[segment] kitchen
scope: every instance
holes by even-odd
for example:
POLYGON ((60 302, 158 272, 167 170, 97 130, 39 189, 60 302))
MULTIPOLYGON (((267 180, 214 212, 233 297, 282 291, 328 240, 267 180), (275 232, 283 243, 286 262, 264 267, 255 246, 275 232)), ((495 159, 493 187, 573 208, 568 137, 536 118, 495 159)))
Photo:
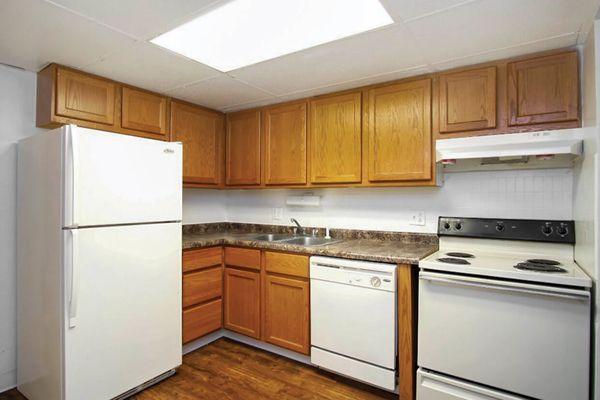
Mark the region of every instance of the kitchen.
POLYGON ((597 0, 355 1, 166 1, 8 0, 0 3, 0 95, 2 234, 0 238, 0 398, 15 399, 395 398, 406 399, 599 399, 597 310, 599 178, 597 157, 600 36, 597 0))

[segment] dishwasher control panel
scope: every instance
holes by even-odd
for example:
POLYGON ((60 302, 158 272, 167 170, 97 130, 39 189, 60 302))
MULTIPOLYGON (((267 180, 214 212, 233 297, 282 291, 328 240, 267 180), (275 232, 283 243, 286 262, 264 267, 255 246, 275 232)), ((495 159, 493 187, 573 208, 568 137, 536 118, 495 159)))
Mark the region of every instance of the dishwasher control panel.
POLYGON ((340 259, 325 257, 311 257, 310 270, 310 278, 344 284, 393 292, 396 290, 396 265, 390 264, 340 259))

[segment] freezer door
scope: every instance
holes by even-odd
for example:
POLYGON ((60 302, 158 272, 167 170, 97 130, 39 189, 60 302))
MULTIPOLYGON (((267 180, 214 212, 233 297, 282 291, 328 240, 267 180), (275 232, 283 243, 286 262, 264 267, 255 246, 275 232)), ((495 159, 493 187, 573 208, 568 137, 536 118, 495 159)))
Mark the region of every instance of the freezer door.
POLYGON ((181 225, 177 223, 154 224, 65 230, 65 351, 65 400, 106 400, 125 392, 181 364, 182 357, 181 326, 181 225))
POLYGON ((182 149, 180 144, 140 138, 71 126, 63 127, 64 159, 64 210, 63 227, 92 226, 167 221, 180 221, 182 214, 182 149))
POLYGON ((417 400, 526 400, 524 397, 516 396, 489 388, 453 378, 419 369, 417 372, 417 400))

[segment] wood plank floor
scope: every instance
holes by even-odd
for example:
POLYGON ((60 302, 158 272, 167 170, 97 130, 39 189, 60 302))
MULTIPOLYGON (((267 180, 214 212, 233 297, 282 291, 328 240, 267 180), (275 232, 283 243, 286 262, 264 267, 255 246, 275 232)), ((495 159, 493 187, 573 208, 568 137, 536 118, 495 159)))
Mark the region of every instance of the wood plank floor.
MULTIPOLYGON (((176 375, 131 398, 137 400, 222 400, 295 399, 358 400, 397 399, 396 395, 369 387, 274 354, 267 352, 227 339, 221 339, 201 349, 186 355, 176 375)), ((24 400, 25 398, 13 390, 0 395, 0 400, 24 400)))

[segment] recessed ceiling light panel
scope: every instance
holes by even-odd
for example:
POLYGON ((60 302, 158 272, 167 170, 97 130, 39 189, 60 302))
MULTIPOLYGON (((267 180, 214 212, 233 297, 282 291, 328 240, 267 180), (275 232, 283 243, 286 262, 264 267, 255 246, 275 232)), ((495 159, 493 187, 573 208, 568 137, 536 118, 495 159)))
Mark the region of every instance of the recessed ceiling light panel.
POLYGON ((151 40, 153 43, 224 72, 236 69, 377 28, 393 23, 392 19, 378 0, 233 0, 151 40))

